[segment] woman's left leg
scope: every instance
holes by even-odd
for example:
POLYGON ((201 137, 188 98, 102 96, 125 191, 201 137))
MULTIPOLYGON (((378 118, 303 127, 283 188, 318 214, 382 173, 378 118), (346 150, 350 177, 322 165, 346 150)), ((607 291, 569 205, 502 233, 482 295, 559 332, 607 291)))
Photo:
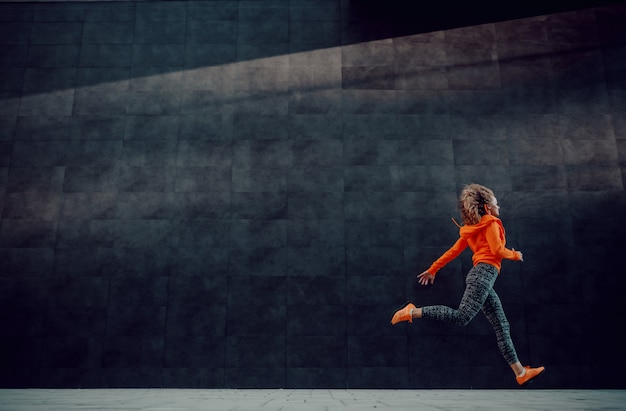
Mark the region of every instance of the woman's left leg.
POLYGON ((432 319, 454 323, 461 326, 466 326, 483 307, 493 287, 498 275, 498 270, 493 266, 488 264, 480 263, 471 268, 466 277, 466 287, 457 309, 442 305, 426 306, 423 307, 414 315, 423 318, 432 319))

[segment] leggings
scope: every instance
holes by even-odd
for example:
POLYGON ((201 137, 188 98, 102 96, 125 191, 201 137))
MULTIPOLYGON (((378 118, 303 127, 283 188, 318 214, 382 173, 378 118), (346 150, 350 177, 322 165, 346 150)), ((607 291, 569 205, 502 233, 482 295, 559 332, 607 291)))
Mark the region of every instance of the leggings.
POLYGON ((423 318, 440 320, 466 326, 481 309, 496 333, 498 348, 510 366, 519 361, 510 334, 510 326, 505 314, 500 300, 493 287, 498 275, 498 269, 490 264, 479 263, 468 272, 466 279, 466 288, 457 310, 441 305, 421 307, 423 318))

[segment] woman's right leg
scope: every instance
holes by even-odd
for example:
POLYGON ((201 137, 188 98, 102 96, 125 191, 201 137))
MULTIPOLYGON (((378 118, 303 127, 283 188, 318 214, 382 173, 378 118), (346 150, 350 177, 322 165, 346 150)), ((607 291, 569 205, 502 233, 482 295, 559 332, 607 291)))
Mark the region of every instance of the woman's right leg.
POLYGON ((494 329, 496 335, 498 348, 509 365, 516 371, 522 371, 516 352, 510 333, 510 325, 505 313, 499 297, 493 288, 489 294, 482 309, 485 316, 494 329))
POLYGON ((500 299, 496 292, 492 289, 482 309, 484 314, 492 326, 495 332, 497 340, 497 344, 501 353, 509 365, 516 376, 518 384, 525 385, 543 373, 545 369, 544 367, 530 368, 532 367, 524 367, 519 360, 512 340, 510 334, 510 326, 503 309, 500 299))

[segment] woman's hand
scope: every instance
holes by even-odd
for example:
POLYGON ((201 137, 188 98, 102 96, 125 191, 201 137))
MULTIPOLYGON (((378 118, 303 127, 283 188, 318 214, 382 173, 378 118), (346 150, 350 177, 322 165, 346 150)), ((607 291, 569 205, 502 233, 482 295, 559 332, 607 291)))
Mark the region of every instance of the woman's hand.
POLYGON ((424 271, 424 272, 418 275, 417 277, 418 281, 421 285, 426 285, 435 283, 434 282, 435 276, 427 271, 424 271))

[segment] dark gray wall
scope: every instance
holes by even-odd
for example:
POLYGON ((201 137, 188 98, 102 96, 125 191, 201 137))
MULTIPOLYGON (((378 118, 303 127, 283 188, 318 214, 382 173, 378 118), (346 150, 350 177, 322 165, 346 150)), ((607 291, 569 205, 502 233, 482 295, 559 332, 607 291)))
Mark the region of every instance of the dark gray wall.
POLYGON ((461 10, 450 21, 450 2, 413 16, 401 8, 334 0, 217 1, 0 4, 0 387, 237 387, 508 388, 516 385, 485 319, 480 315, 466 328, 426 321, 390 327, 392 309, 404 302, 458 304, 470 261, 468 253, 444 269, 433 287, 419 287, 414 278, 457 238, 455 199, 462 185, 475 181, 493 187, 500 201, 510 246, 524 251, 525 263, 505 262, 496 286, 504 303, 522 362, 549 368, 537 387, 626 388, 625 359, 621 329, 624 323, 624 166, 626 162, 626 6, 600 8, 496 18, 494 6, 461 10))

